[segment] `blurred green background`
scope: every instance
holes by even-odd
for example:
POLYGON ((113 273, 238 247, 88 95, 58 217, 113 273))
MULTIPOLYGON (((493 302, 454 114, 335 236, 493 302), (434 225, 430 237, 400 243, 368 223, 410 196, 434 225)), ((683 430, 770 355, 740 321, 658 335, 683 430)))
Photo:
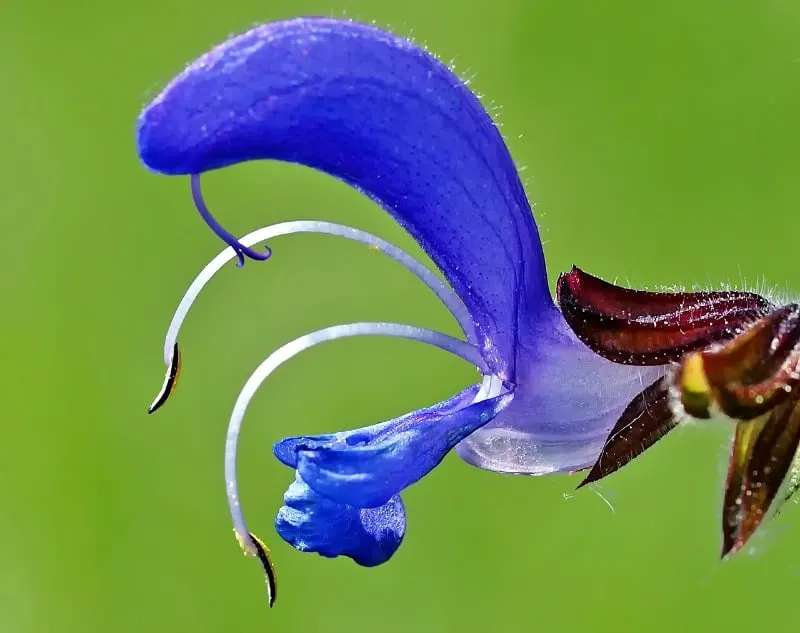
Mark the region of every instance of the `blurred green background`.
MULTIPOLYGON (((792 505, 735 560, 719 563, 719 509, 728 438, 725 428, 688 428, 677 432, 601 486, 614 511, 589 490, 573 493, 577 478, 513 478, 476 470, 454 456, 405 495, 410 522, 405 543, 390 564, 374 569, 297 553, 274 536, 271 523, 293 474, 271 457, 271 443, 284 435, 351 428, 385 419, 449 396, 475 376, 463 363, 418 345, 389 340, 351 340, 315 349, 281 370, 260 392, 246 421, 240 471, 243 499, 251 526, 273 547, 282 593, 274 611, 267 608, 259 565, 242 557, 231 534, 222 475, 223 434, 235 398, 250 372, 274 347, 312 329, 353 320, 391 320, 456 331, 453 322, 429 292, 398 266, 352 243, 310 235, 273 240, 275 256, 269 266, 228 267, 207 290, 188 319, 182 340, 186 368, 175 398, 155 417, 144 413, 163 377, 161 345, 173 309, 191 278, 221 247, 192 210, 187 180, 153 176, 137 163, 132 133, 137 112, 183 64, 230 34, 255 23, 309 13, 368 19, 415 37, 474 78, 472 86, 502 108, 498 116, 534 201, 553 280, 573 263, 602 276, 639 286, 775 285, 781 293, 800 292, 797 221, 800 202, 800 4, 786 0, 676 0, 658 3, 614 0, 362 1, 154 0, 70 3, 41 0, 5 0, 0 6, 0 185, 3 225, 0 325, 3 437, 0 447, 0 632, 186 632, 623 631, 790 630, 800 575, 800 509, 792 505)), ((286 219, 317 218, 352 224, 415 250, 407 236, 374 205, 332 179, 299 167, 260 162, 206 177, 207 199, 225 226, 238 233, 286 219)))

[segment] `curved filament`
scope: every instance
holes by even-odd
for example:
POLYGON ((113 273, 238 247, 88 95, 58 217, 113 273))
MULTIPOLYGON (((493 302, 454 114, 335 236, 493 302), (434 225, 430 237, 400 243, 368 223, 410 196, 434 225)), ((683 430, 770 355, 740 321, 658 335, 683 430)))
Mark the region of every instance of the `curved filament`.
POLYGON ((237 267, 244 266, 244 257, 245 255, 252 259, 262 261, 268 259, 272 253, 269 247, 265 253, 259 253, 243 244, 217 222, 210 212, 203 197, 200 182, 200 174, 191 174, 191 188, 193 200, 197 209, 201 216, 214 233, 234 250, 238 259, 237 267))
MULTIPOLYGON (((318 233, 336 236, 362 243, 377 251, 381 252, 398 262, 416 276, 432 290, 453 315, 468 340, 475 341, 474 326, 470 316, 460 298, 438 277, 429 269, 400 248, 380 238, 362 230, 334 223, 318 221, 291 221, 271 225, 254 231, 243 237, 240 241, 244 246, 249 247, 262 241, 284 235, 299 233, 318 233)), ((212 261, 207 264, 190 285, 179 304, 169 326, 164 345, 164 359, 169 377, 177 352, 177 338, 181 327, 191 307, 203 288, 227 262, 238 256, 238 251, 232 246, 221 251, 212 261)), ((150 408, 151 413, 164 404, 174 389, 177 377, 169 385, 167 381, 150 408)))
POLYGON ((281 365, 301 352, 321 343, 338 339, 356 336, 383 336, 409 339, 429 344, 449 352, 477 366, 485 375, 488 371, 477 347, 471 344, 439 332, 413 326, 382 322, 364 322, 328 327, 295 339, 276 350, 262 362, 246 382, 235 403, 227 431, 224 464, 227 496, 235 533, 238 541, 246 555, 258 557, 264 567, 267 577, 268 595, 272 603, 275 589, 274 570, 266 546, 248 530, 240 504, 236 470, 238 442, 242 424, 248 405, 262 383, 281 365))

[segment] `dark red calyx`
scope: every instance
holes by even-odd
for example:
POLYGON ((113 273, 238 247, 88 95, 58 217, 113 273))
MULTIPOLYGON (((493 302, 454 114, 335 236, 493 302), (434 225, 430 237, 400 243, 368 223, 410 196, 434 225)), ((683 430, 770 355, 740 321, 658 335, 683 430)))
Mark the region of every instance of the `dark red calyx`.
POLYGON ((692 353, 683 358, 679 368, 673 377, 673 384, 679 392, 684 409, 694 417, 707 418, 717 411, 731 418, 739 420, 751 420, 769 411, 791 397, 792 393, 800 384, 800 305, 791 304, 775 310, 755 323, 743 333, 717 348, 692 353))
POLYGON ((662 377, 653 383, 634 398, 624 411, 609 435, 598 459, 586 477, 578 488, 598 480, 620 469, 655 443, 677 425, 677 421, 673 417, 669 404, 669 387, 666 377, 662 377))
POLYGON ((723 504, 722 522, 723 542, 722 557, 738 552, 744 546, 762 522, 775 498, 792 464, 800 442, 800 390, 789 398, 764 415, 751 421, 737 423, 733 442, 723 504))
POLYGON ((614 362, 631 365, 659 365, 677 361, 686 354, 738 335, 751 323, 773 310, 774 306, 766 299, 754 293, 735 291, 680 293, 631 290, 611 284, 574 267, 571 271, 560 276, 557 285, 557 298, 565 319, 580 340, 596 353, 614 362))

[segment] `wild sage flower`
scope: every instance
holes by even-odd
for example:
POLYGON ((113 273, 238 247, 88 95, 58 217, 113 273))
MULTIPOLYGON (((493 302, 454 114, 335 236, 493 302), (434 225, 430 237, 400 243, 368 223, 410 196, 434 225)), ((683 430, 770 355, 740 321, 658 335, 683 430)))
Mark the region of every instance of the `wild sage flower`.
MULTIPOLYGON (((194 202, 203 219, 229 245, 194 280, 173 317, 163 351, 168 375, 151 411, 161 406, 173 390, 181 368, 177 337, 185 316, 201 289, 227 261, 268 258, 253 246, 282 235, 304 232, 331 234, 366 244, 398 261, 436 293, 460 325, 464 340, 415 326, 390 323, 355 323, 324 328, 284 345, 265 360, 246 383, 233 408, 225 449, 226 488, 236 535, 246 554, 258 556, 267 571, 270 602, 274 599, 274 574, 266 546, 248 530, 240 504, 235 471, 239 432, 248 404, 263 381, 283 362, 318 343, 350 336, 374 335, 399 337, 434 345, 477 366, 481 380, 448 400, 377 425, 325 435, 291 437, 275 443, 274 455, 296 472, 274 524, 281 537, 299 550, 349 557, 365 567, 385 563, 401 544, 407 524, 400 493, 432 470, 452 448, 469 464, 495 472, 534 475, 571 472, 593 466, 590 480, 612 472, 676 424, 678 404, 696 415, 727 409, 727 361, 712 360, 744 345, 753 365, 769 355, 772 369, 759 367, 760 375, 774 379, 774 364, 788 357, 735 341, 720 350, 708 346, 730 339, 772 313, 771 303, 744 292, 670 296, 621 290, 576 270, 558 280, 563 313, 551 299, 540 239, 523 186, 501 135, 479 100, 453 72, 420 47, 372 26, 334 19, 306 18, 262 25, 226 41, 191 63, 139 115, 137 134, 139 157, 153 172, 189 176, 194 202), (237 240, 216 222, 202 199, 200 174, 245 161, 265 159, 304 164, 340 179, 373 199, 411 234, 443 274, 450 287, 399 248, 363 231, 326 222, 302 221, 271 225, 237 240)), ((751 463, 750 434, 737 432, 737 463, 751 463)), ((770 391, 763 402, 787 408, 786 400, 770 391)), ((767 336, 787 323, 781 315, 766 326, 767 336)))

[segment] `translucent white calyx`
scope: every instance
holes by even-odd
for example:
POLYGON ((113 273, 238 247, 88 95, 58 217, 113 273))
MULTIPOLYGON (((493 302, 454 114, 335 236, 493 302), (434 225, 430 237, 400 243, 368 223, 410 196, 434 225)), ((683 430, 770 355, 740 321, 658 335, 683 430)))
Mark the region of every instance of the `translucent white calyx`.
MULTIPOLYGON (((485 375, 488 371, 477 347, 469 343, 436 331, 413 326, 382 322, 362 322, 328 327, 295 339, 276 350, 258 367, 246 382, 236 401, 228 427, 225 451, 225 473, 227 497, 235 530, 246 552, 251 555, 258 555, 247 537, 249 533, 240 504, 236 473, 236 465, 238 441, 244 416, 250 402, 261 384, 281 365, 299 353, 323 342, 355 336, 383 336, 409 339, 432 345, 460 357, 478 367, 485 375)), ((494 388, 494 383, 489 379, 488 384, 494 388)))
MULTIPOLYGON (((334 223, 318 221, 289 221, 268 226, 250 233, 239 240, 243 246, 250 247, 261 242, 280 236, 298 233, 317 233, 337 236, 367 245, 373 249, 381 252, 398 262, 415 275, 435 293, 456 319, 468 340, 474 340, 474 327, 469 314, 458 296, 440 279, 426 267, 403 250, 384 240, 365 231, 334 223)), ((191 284, 181 300, 169 326, 164 346, 164 361, 169 366, 181 326, 189 310, 203 288, 226 263, 238 257, 234 248, 227 247, 208 263, 191 284)))

